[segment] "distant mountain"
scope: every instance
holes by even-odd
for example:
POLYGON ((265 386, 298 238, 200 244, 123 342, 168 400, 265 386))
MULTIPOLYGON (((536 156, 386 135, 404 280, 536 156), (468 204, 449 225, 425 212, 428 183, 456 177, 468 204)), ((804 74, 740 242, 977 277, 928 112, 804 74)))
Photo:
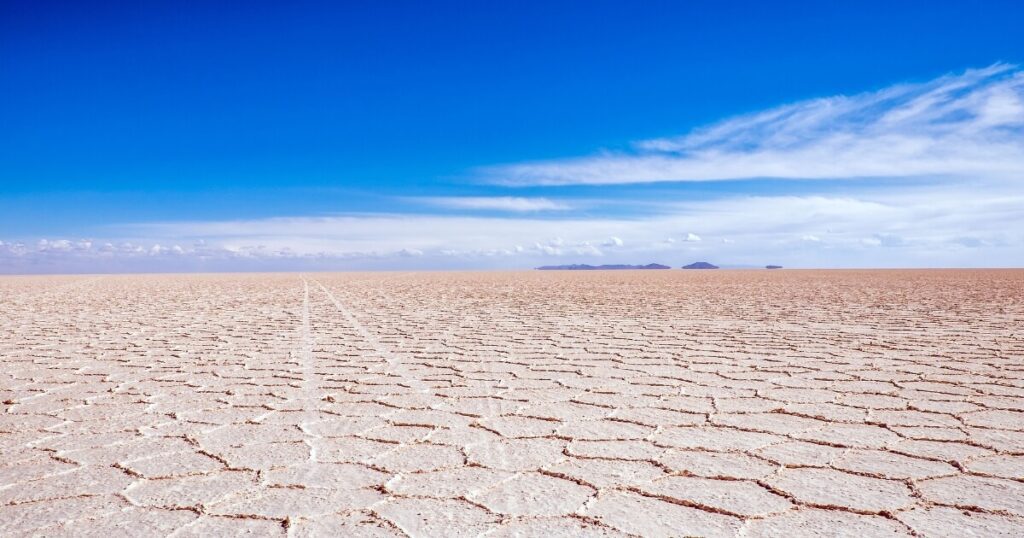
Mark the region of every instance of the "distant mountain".
POLYGON ((768 269, 782 269, 783 267, 779 265, 766 265, 765 268, 768 269))
POLYGON ((682 267, 682 269, 718 269, 719 267, 715 265, 703 261, 699 261, 682 267))
POLYGON ((615 264, 594 266, 585 264, 578 264, 547 266, 536 267, 537 270, 640 270, 663 269, 670 269, 670 267, 660 264, 653 263, 645 265, 635 265, 615 264))

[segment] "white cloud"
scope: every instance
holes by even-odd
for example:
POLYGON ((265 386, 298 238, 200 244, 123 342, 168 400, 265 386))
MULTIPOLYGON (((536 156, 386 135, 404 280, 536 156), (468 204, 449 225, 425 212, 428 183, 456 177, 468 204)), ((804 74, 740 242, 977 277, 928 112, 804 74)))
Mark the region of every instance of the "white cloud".
POLYGON ((667 181, 703 181, 769 177, 807 179, 940 176, 1019 180, 1024 166, 1024 71, 1010 65, 997 65, 923 83, 898 85, 873 93, 809 100, 717 123, 680 137, 644 141, 636 144, 636 151, 493 167, 482 171, 492 182, 509 185, 556 185, 633 183, 667 181))
POLYGON ((862 244, 872 247, 879 246, 883 243, 879 238, 873 237, 865 238, 861 240, 862 244))
POLYGON ((534 248, 538 251, 546 255, 553 256, 557 256, 562 254, 562 250, 557 247, 549 245, 543 245, 539 243, 535 243, 534 248))
POLYGON ((53 240, 42 239, 37 242, 37 251, 67 251, 71 249, 72 245, 71 241, 65 239, 53 240))
POLYGON ((612 236, 602 243, 602 246, 609 247, 621 247, 624 243, 622 239, 618 237, 612 236))
POLYGON ((696 234, 692 233, 688 233, 685 238, 684 241, 689 242, 698 242, 702 241, 702 238, 696 234))
POLYGON ((417 201, 431 205, 455 209, 480 210, 491 210, 515 212, 558 211, 572 209, 569 205, 544 198, 531 198, 503 196, 505 197, 430 197, 412 198, 411 200, 417 201))

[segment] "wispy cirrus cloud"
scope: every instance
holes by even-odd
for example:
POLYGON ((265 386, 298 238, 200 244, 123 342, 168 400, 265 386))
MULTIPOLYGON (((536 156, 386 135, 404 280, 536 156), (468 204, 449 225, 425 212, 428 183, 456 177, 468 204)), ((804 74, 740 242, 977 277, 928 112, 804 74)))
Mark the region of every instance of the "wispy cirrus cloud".
POLYGON ((809 100, 723 121, 679 137, 639 141, 632 151, 498 166, 481 170, 485 180, 509 186, 638 183, 670 181, 705 181, 756 178, 818 179, 927 176, 1020 180, 1024 166, 1024 71, 1015 66, 999 64, 987 68, 972 70, 923 83, 898 85, 871 93, 809 100))
POLYGON ((489 210, 515 212, 560 211, 572 209, 569 204, 544 198, 537 198, 502 196, 492 197, 426 197, 410 198, 409 200, 435 206, 453 209, 476 210, 489 210))

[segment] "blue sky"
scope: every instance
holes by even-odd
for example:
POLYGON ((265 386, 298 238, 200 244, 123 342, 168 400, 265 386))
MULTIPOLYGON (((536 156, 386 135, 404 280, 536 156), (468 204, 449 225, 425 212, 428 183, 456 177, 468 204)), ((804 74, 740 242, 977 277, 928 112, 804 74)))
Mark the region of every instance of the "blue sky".
POLYGON ((858 3, 785 2, 301 3, 192 4, 3 2, 0 16, 0 272, 514 268, 556 263, 687 263, 701 258, 731 266, 862 267, 1024 266, 1024 48, 1024 6, 1018 2, 942 2, 858 3))

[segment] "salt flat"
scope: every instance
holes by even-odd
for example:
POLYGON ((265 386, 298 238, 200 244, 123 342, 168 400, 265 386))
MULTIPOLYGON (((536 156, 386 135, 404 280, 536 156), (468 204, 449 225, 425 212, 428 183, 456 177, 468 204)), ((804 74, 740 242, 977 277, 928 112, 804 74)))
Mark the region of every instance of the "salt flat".
POLYGON ((430 273, 0 277, 0 535, 231 535, 239 533, 344 536, 966 536, 1024 536, 1024 271, 669 271, 558 273, 430 273))

